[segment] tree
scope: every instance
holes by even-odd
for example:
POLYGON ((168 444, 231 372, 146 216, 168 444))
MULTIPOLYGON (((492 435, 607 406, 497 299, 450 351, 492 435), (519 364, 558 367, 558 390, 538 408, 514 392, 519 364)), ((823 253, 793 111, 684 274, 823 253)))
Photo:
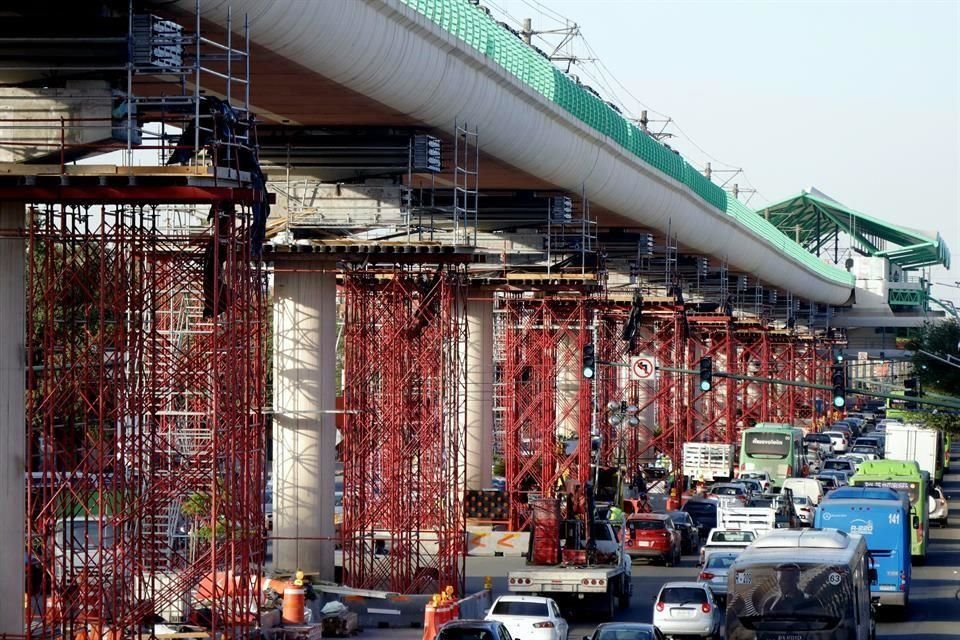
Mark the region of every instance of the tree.
POLYGON ((937 392, 960 396, 960 321, 953 319, 925 324, 911 346, 916 351, 913 360, 916 373, 923 388, 937 392), (942 361, 951 355, 958 364, 954 366, 942 361), (924 354, 921 351, 936 355, 941 359, 934 358, 924 354))

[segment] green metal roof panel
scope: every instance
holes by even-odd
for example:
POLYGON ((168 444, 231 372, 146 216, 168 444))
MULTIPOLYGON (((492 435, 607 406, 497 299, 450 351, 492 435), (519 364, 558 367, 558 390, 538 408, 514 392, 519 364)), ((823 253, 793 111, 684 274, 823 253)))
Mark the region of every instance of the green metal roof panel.
POLYGON ((950 266, 950 251, 939 233, 929 235, 922 232, 889 223, 852 209, 827 197, 805 192, 771 205, 760 211, 761 215, 785 233, 797 233, 800 237, 800 241, 807 249, 814 250, 825 242, 837 227, 855 239, 866 252, 874 256, 885 257, 905 268, 913 268, 936 265, 950 266), (896 245, 895 248, 880 250, 874 242, 875 238, 896 245))
POLYGON ((736 199, 728 197, 725 191, 711 182, 678 154, 659 143, 587 89, 577 83, 536 50, 522 42, 519 37, 499 24, 482 9, 466 0, 400 0, 407 5, 497 64, 532 90, 565 110, 582 122, 612 140, 654 168, 671 177, 688 188, 705 202, 735 218, 737 222, 820 276, 838 283, 852 286, 855 278, 849 273, 823 262, 736 199))

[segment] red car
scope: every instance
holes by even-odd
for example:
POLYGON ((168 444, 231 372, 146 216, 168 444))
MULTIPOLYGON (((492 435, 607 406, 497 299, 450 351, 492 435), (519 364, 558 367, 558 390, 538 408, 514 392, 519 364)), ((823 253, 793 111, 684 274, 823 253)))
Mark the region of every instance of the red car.
POLYGON ((632 514, 627 518, 624 529, 624 546, 625 550, 631 558, 640 557, 659 559, 668 567, 680 562, 682 538, 681 533, 675 526, 671 518, 664 514, 654 513, 632 514))

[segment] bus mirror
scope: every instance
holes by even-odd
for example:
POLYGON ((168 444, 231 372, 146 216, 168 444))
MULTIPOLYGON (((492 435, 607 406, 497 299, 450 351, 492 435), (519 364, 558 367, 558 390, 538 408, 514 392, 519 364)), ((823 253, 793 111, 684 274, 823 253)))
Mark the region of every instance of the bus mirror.
POLYGON ((876 569, 874 568, 870 568, 869 571, 869 578, 871 583, 876 583, 878 580, 878 573, 876 569))
POLYGON ((918 515, 913 515, 912 518, 912 526, 915 530, 920 528, 920 520, 918 515))

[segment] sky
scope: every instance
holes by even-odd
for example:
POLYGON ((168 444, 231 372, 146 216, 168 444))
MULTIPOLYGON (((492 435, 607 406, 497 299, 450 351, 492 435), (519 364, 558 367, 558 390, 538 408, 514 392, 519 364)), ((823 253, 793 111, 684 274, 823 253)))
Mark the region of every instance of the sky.
MULTIPOLYGON (((650 119, 673 119, 666 130, 678 136, 666 141, 700 169, 710 160, 714 169, 744 168, 731 182, 757 189, 749 204, 756 209, 814 186, 851 208, 892 223, 940 232, 953 253, 953 270, 938 269, 931 280, 951 285, 960 280, 960 0, 892 2, 844 1, 831 2, 632 0, 480 0, 498 18, 519 29, 513 19, 532 18, 534 30, 556 29, 564 18, 579 24, 582 36, 571 45, 575 56, 600 60, 576 63, 570 71, 633 116, 647 107, 650 119)), ((960 302, 960 287, 935 286, 933 296, 960 302)), ((544 50, 558 37, 544 34, 533 41, 544 50)), ((715 180, 726 181, 732 174, 714 173, 715 180)))

